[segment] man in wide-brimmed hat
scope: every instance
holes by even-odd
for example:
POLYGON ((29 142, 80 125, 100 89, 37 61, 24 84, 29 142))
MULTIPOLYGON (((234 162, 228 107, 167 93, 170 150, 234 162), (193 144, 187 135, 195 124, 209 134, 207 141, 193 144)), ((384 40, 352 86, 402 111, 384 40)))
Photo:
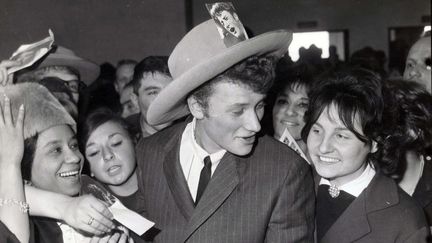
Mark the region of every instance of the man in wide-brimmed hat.
POLYGON ((78 56, 71 50, 61 46, 56 46, 40 61, 30 68, 25 70, 18 75, 17 82, 37 81, 37 82, 46 77, 55 77, 63 81, 66 86, 68 87, 72 94, 74 101, 77 105, 79 98, 80 85, 89 85, 99 76, 100 68, 97 64, 78 56))
POLYGON ((210 20, 195 27, 178 43, 169 58, 168 62, 173 81, 165 87, 151 104, 147 113, 147 121, 151 124, 161 124, 191 113, 191 119, 163 130, 148 138, 141 140, 137 147, 140 192, 139 197, 143 212, 147 217, 156 223, 153 235, 147 235, 156 242, 257 242, 313 242, 314 220, 314 192, 310 168, 294 151, 270 137, 259 135, 261 119, 263 115, 265 94, 272 84, 273 76, 273 62, 286 52, 293 34, 283 30, 266 33, 230 46, 225 46, 214 21, 210 20))

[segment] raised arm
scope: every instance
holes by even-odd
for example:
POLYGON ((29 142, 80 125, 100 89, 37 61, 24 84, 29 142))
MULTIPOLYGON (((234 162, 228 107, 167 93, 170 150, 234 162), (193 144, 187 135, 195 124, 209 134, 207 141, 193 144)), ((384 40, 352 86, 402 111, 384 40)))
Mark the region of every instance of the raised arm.
MULTIPOLYGON (((12 117, 9 98, 4 97, 0 111, 0 219, 4 224, 17 238, 21 242, 29 242, 29 230, 28 207, 26 201, 23 186, 23 182, 21 174, 21 162, 24 148, 23 129, 24 108, 22 105, 14 122, 12 117)), ((1 75, 3 75, 4 68, 2 68, 1 75)))

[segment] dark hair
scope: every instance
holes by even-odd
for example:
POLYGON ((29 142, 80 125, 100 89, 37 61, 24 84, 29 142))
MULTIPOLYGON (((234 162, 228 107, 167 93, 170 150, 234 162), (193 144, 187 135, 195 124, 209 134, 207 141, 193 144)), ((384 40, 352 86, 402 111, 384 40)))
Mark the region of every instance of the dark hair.
MULTIPOLYGON (((78 131, 78 138, 80 151, 82 151, 85 155, 86 144, 89 138, 94 131, 100 126, 108 122, 113 122, 120 125, 124 129, 127 131, 127 134, 132 141, 134 141, 130 128, 127 122, 121 117, 108 108, 99 108, 89 113, 85 120, 79 124, 78 131)), ((90 168, 86 159, 86 163, 84 164, 83 173, 89 174, 90 168)))
POLYGON ((35 154, 38 137, 38 133, 37 133, 33 136, 25 139, 24 142, 24 151, 22 160, 21 165, 21 171, 23 179, 26 180, 31 181, 31 171, 35 154))
MULTIPOLYGON (((376 139, 380 130, 383 110, 382 84, 379 75, 365 69, 349 69, 328 73, 319 78, 313 86, 309 95, 309 107, 305 114, 305 125, 302 131, 302 138, 306 141, 312 126, 318 119, 324 110, 332 105, 334 105, 338 111, 338 115, 340 119, 347 128, 349 130, 354 133, 357 138, 366 144, 372 144, 376 139), (355 123, 358 117, 363 135, 355 128, 355 123)), ((388 165, 377 164, 379 163, 373 156, 373 154, 368 154, 368 162, 373 162, 377 169, 383 167, 386 173, 388 168, 393 169, 392 164, 388 165)))
POLYGON ((386 161, 397 161, 399 165, 397 172, 393 177, 397 179, 401 177, 406 167, 406 152, 412 151, 419 155, 432 155, 432 132, 431 128, 432 120, 432 95, 425 90, 423 86, 412 81, 398 80, 390 80, 385 82, 384 89, 384 101, 385 101, 383 121, 384 126, 382 130, 381 139, 383 147, 379 154, 380 159, 386 161))
POLYGON ((168 57, 166 56, 148 56, 141 61, 135 66, 134 73, 132 81, 131 81, 134 87, 134 93, 138 95, 139 90, 141 86, 141 81, 144 77, 146 75, 149 73, 151 74, 160 73, 167 76, 171 77, 171 75, 168 68, 168 57))
POLYGON ((233 66, 209 81, 204 83, 189 94, 191 96, 195 99, 202 108, 206 111, 208 107, 208 99, 211 95, 213 91, 213 87, 217 84, 222 82, 233 83, 248 88, 254 92, 261 94, 266 94, 271 87, 274 79, 274 60, 269 57, 264 57, 252 56, 233 66))
POLYGON ((213 4, 211 10, 210 8, 210 13, 214 15, 214 16, 218 16, 220 15, 222 11, 227 11, 231 13, 234 12, 232 7, 229 3, 225 2, 218 2, 213 4))
MULTIPOLYGON (((301 87, 305 87, 307 93, 310 89, 313 82, 313 78, 311 74, 305 69, 306 65, 302 64, 294 67, 289 68, 276 68, 276 76, 275 81, 273 85, 269 91, 265 102, 266 104, 264 116, 262 120, 263 132, 273 136, 274 132, 273 123, 273 109, 278 95, 284 92, 288 87, 288 90, 294 92, 297 88, 301 87)), ((279 63, 282 61, 279 61, 278 66, 279 67, 279 63)))

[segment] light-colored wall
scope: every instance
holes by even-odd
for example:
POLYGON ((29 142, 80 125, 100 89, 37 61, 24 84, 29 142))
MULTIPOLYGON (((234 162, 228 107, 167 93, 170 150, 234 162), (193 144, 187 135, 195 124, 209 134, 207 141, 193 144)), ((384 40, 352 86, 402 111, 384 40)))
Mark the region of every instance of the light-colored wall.
POLYGON ((148 55, 168 55, 180 38, 186 33, 184 7, 184 1, 172 0, 0 0, 0 38, 1 42, 0 53, 0 59, 9 58, 12 53, 20 44, 33 42, 43 38, 48 35, 48 28, 52 29, 55 35, 56 42, 75 51, 79 55, 87 57, 97 63, 108 61, 114 64, 120 59, 127 58, 139 60, 148 55))
MULTIPOLYGON (((363 47, 368 46, 388 52, 388 27, 413 26, 423 25, 421 22, 421 15, 431 15, 431 0, 280 0, 264 1, 232 0, 242 22, 253 30, 256 35, 271 30, 281 28, 290 29, 294 31, 304 31, 345 29, 349 29, 350 53, 363 47), (298 29, 296 23, 300 21, 318 21, 318 28, 310 29, 298 29)), ((210 17, 209 16, 204 6, 205 0, 195 0, 193 3, 194 21, 195 25, 210 17)))

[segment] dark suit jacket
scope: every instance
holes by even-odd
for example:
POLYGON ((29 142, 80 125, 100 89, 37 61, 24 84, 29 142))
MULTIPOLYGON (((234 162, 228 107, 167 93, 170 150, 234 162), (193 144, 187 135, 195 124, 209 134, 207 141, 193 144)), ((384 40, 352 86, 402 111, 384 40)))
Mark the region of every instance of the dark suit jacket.
POLYGON ((427 161, 426 159, 424 166, 422 175, 419 182, 418 183, 412 196, 420 203, 424 210, 428 221, 428 225, 432 227, 432 161, 427 161))
POLYGON ((245 243, 264 242, 313 242, 314 222, 314 207, 315 201, 313 185, 310 168, 306 162, 292 150, 275 140, 267 136, 259 138, 251 155, 244 157, 240 157, 227 152, 221 160, 196 208, 194 206, 179 160, 179 150, 181 137, 186 124, 182 123, 162 131, 148 138, 141 140, 137 146, 137 156, 139 171, 139 184, 141 211, 144 215, 156 223, 155 227, 160 231, 154 238, 154 242, 198 242, 202 243, 221 242, 245 243))
POLYGON ((427 242, 426 239, 429 234, 429 229, 422 208, 391 179, 381 174, 377 173, 369 185, 348 207, 330 228, 323 237, 321 243, 328 243, 362 242, 367 243, 405 242, 416 243, 427 242))

